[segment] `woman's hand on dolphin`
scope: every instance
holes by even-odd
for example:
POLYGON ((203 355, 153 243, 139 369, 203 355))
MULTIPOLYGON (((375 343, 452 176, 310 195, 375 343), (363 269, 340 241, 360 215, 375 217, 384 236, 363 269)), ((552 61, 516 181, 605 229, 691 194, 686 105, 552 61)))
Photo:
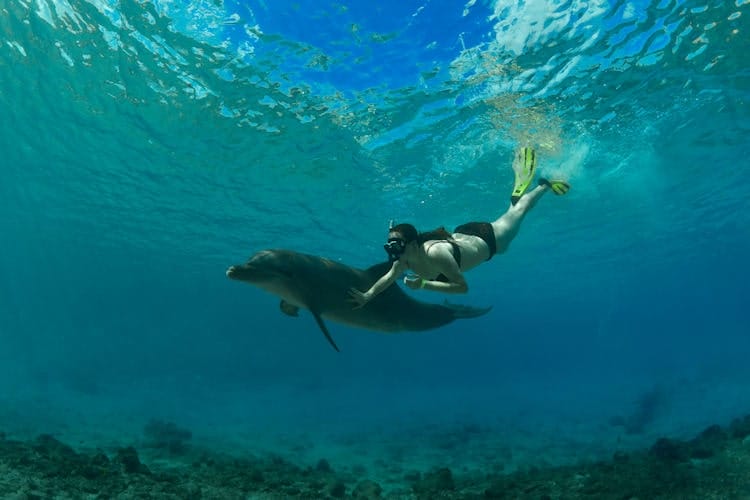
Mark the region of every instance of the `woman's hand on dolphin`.
POLYGON ((361 308, 369 302, 370 298, 366 292, 362 292, 355 288, 349 288, 349 301, 354 304, 354 309, 358 309, 361 308))
POLYGON ((424 285, 424 280, 420 276, 414 275, 405 276, 403 280, 404 285, 409 288, 413 290, 421 289, 424 285))

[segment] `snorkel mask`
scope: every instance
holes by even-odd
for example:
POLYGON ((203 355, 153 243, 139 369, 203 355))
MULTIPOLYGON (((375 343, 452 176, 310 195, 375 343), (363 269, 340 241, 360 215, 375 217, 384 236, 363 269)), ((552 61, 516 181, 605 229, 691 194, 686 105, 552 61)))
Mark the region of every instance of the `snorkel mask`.
POLYGON ((393 237, 388 239, 386 244, 384 244, 384 248, 387 253, 389 258, 389 262, 393 262, 398 260, 402 256, 405 251, 406 247, 406 243, 404 239, 399 237, 393 237))
MULTIPOLYGON (((386 244, 384 244, 384 248, 389 258, 389 262, 392 263, 398 260, 405 252, 407 244, 406 240, 400 235, 398 236, 393 236, 389 237, 386 244)), ((393 233, 394 225, 394 220, 389 220, 389 234, 400 234, 399 232, 393 233)))

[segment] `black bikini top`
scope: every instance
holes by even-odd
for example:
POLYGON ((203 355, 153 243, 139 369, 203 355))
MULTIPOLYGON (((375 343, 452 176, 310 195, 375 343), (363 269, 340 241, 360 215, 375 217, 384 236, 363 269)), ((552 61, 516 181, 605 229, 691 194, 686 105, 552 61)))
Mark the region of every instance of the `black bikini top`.
MULTIPOLYGON (((439 240, 435 242, 441 241, 445 241, 451 244, 452 249, 451 250, 453 256, 460 270, 461 266, 461 253, 459 245, 452 239, 447 239, 443 240, 439 240)), ((445 283, 451 282, 445 275, 441 273, 435 279, 436 281, 447 282, 445 283)))

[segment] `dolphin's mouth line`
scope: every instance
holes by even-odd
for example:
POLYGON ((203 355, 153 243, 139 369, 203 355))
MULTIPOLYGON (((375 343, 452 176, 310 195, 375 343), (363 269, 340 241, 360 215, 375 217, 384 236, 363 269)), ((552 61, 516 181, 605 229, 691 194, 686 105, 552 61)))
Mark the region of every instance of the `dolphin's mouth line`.
POLYGON ((228 268, 225 273, 228 278, 233 279, 240 279, 239 274, 239 270, 238 266, 233 265, 228 268))
POLYGON ((275 271, 270 271, 257 266, 251 266, 247 265, 232 265, 225 271, 225 275, 230 279, 244 281, 249 281, 253 283, 269 280, 275 280, 289 277, 283 273, 279 273, 275 271))

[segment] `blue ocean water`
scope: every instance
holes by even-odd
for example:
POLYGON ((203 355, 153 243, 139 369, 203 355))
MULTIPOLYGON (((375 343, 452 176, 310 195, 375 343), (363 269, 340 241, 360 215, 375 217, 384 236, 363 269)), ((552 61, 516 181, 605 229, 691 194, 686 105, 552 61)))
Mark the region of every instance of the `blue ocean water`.
MULTIPOLYGON (((610 455, 618 447, 641 446, 662 435, 685 436, 711 423, 721 423, 750 409, 748 296, 750 111, 749 1, 425 1, 421 2, 10 0, 0 4, 0 428, 20 436, 48 432, 81 444, 138 441, 144 422, 157 417, 191 428, 196 440, 235 450, 271 450, 303 461, 327 456, 333 463, 374 462, 386 456, 418 469, 434 464, 503 461, 506 467, 610 455), (428 332, 385 335, 328 323, 342 353, 332 350, 307 312, 294 319, 280 314, 277 298, 225 278, 225 269, 263 248, 290 248, 363 268, 385 259, 382 246, 390 219, 424 228, 497 218, 508 206, 513 150, 522 144, 537 148, 541 175, 567 178, 574 187, 566 197, 545 196, 528 216, 510 251, 467 273, 470 293, 450 300, 494 308, 489 315, 428 332), (612 419, 637 415, 645 398, 658 393, 658 401, 637 433, 626 433, 612 419), (471 425, 489 430, 457 446, 450 438, 471 425)), ((443 301, 440 295, 410 291, 422 300, 443 301)))

